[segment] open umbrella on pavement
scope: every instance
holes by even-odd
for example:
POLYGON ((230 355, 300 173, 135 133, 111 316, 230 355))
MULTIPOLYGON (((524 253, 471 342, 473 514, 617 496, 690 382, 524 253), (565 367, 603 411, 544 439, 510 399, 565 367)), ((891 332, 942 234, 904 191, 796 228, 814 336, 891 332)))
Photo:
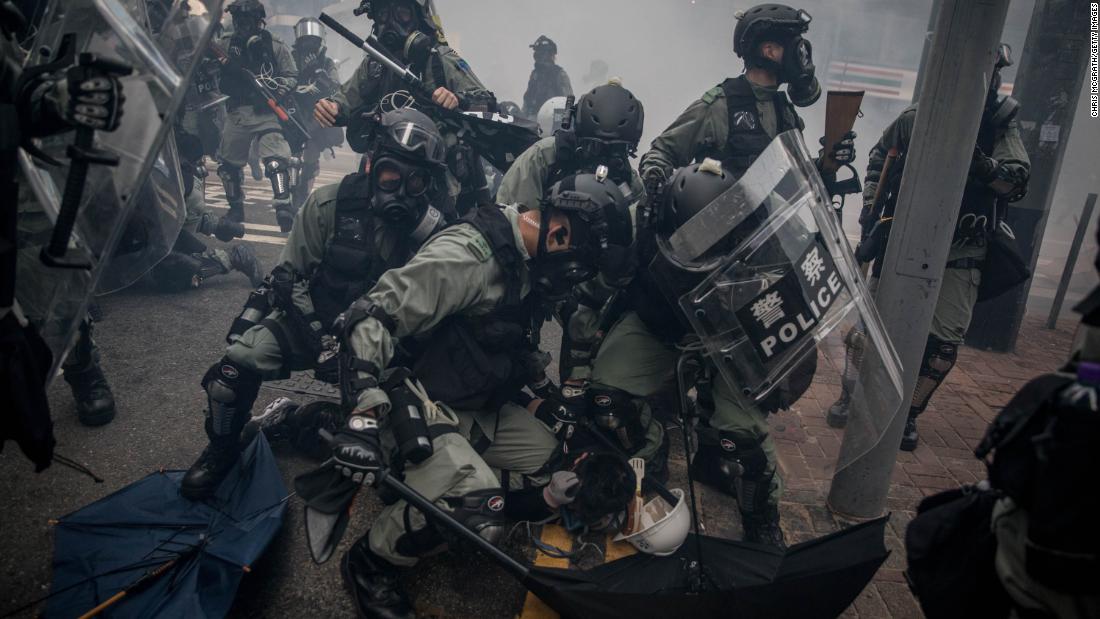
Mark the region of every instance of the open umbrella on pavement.
POLYGON ((281 525, 288 494, 266 439, 260 433, 247 449, 213 498, 201 503, 182 498, 178 493, 183 471, 158 472, 58 520, 55 531, 54 577, 45 615, 49 617, 83 617, 109 609, 111 617, 222 617, 229 611, 240 580, 262 553, 281 525))

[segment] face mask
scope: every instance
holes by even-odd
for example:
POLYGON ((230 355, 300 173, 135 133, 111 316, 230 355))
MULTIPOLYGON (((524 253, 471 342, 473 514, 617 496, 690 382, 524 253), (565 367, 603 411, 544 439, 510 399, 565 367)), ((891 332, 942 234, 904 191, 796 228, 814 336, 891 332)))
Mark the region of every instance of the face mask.
POLYGON ((432 183, 431 173, 425 168, 406 164, 397 160, 382 158, 372 164, 372 211, 389 226, 404 229, 412 229, 422 222, 424 215, 430 207, 429 193, 432 183))
POLYGON ((247 38, 255 35, 261 30, 260 21, 251 15, 233 16, 233 23, 234 29, 238 36, 247 38))
POLYGON ((794 104, 801 107, 809 106, 820 97, 820 86, 815 76, 815 68, 812 58, 812 46, 809 41, 799 36, 791 40, 784 48, 784 53, 779 74, 779 81, 789 83, 788 92, 794 104))
POLYGON ((403 53, 406 41, 416 29, 417 14, 415 6, 405 2, 394 2, 381 7, 374 16, 375 20, 375 28, 379 39, 386 48, 395 53, 403 53))
POLYGON ((541 217, 538 254, 532 268, 533 286, 544 299, 551 302, 565 300, 574 287, 595 277, 597 273, 595 258, 583 243, 578 247, 572 245, 579 240, 575 234, 578 229, 576 222, 571 222, 574 235, 570 240, 570 247, 553 251, 548 250, 547 236, 550 225, 549 209, 543 208, 541 217))
POLYGON ((406 38, 403 49, 404 58, 414 67, 421 67, 425 66, 433 48, 433 42, 431 37, 419 31, 414 31, 406 38))

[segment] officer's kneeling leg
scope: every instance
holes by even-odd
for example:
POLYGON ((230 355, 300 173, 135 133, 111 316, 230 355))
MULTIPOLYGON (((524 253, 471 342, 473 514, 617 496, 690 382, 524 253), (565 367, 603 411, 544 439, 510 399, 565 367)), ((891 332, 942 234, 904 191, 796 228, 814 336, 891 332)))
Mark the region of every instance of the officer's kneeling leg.
MULTIPOLYGON (((488 466, 460 433, 447 433, 434 438, 432 455, 419 464, 408 465, 404 472, 406 484, 448 512, 458 521, 493 543, 499 542, 504 525, 504 494, 499 481, 488 466)), ((430 524, 422 513, 401 499, 384 508, 369 533, 371 552, 396 566, 412 566, 421 557, 438 549, 449 540, 446 530, 440 526, 430 524)))
POLYGON ((600 384, 595 384, 588 388, 588 412, 597 428, 606 436, 612 438, 620 448, 632 457, 640 457, 646 460, 646 474, 663 483, 667 478, 668 439, 661 423, 656 419, 646 398, 638 397, 620 389, 600 384))
POLYGON ((250 416, 250 412, 259 390, 262 378, 255 370, 245 365, 225 357, 211 366, 203 377, 202 385, 207 394, 208 404, 205 428, 210 443, 185 475, 181 484, 181 492, 187 499, 198 500, 212 495, 234 465, 240 452, 239 435, 250 416))

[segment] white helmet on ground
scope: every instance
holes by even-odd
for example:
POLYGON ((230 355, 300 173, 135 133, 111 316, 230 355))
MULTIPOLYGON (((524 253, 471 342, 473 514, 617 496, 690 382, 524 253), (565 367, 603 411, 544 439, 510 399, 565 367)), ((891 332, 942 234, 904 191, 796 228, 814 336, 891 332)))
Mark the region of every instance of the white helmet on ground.
POLYGON ((684 491, 678 488, 670 490, 678 499, 676 506, 671 506, 659 495, 645 504, 642 515, 642 529, 629 535, 617 534, 614 541, 627 541, 641 552, 658 556, 667 556, 676 552, 684 542, 690 529, 691 517, 684 498, 684 491))

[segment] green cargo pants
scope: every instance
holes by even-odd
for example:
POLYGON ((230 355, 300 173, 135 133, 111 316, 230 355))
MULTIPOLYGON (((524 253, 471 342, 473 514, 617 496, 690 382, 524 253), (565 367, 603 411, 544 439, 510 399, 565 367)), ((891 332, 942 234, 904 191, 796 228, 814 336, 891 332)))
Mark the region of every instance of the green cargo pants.
MULTIPOLYGON (((655 336, 636 313, 630 311, 611 327, 602 342, 593 363, 591 378, 592 385, 619 389, 639 398, 651 396, 674 374, 679 352, 676 347, 655 336)), ((764 437, 762 447, 768 458, 769 466, 776 465, 775 444, 768 431, 766 414, 718 377, 713 386, 714 411, 708 422, 713 428, 724 431, 734 431, 756 437, 764 437)), ((642 423, 647 425, 647 444, 636 455, 645 458, 652 457, 661 446, 664 430, 659 421, 654 419, 648 404, 642 401, 642 423)), ((770 502, 777 504, 783 487, 780 478, 777 474, 773 479, 769 493, 770 502)))
MULTIPOLYGON (((443 414, 433 416, 429 414, 428 425, 444 424, 453 426, 458 431, 439 435, 433 441, 433 455, 419 464, 408 464, 405 469, 405 483, 447 511, 454 511, 444 499, 462 497, 474 492, 501 488, 500 472, 507 470, 511 489, 522 489, 524 475, 538 473, 558 447, 558 442, 551 430, 524 408, 508 402, 498 413, 455 411, 443 406, 443 414), (491 444, 479 454, 471 444, 484 444, 483 436, 491 444)), ((382 509, 369 531, 370 550, 397 566, 413 566, 420 558, 398 551, 403 536, 423 529, 427 524, 423 514, 402 499, 382 509)), ((547 484, 548 479, 530 480, 532 484, 547 484)))

